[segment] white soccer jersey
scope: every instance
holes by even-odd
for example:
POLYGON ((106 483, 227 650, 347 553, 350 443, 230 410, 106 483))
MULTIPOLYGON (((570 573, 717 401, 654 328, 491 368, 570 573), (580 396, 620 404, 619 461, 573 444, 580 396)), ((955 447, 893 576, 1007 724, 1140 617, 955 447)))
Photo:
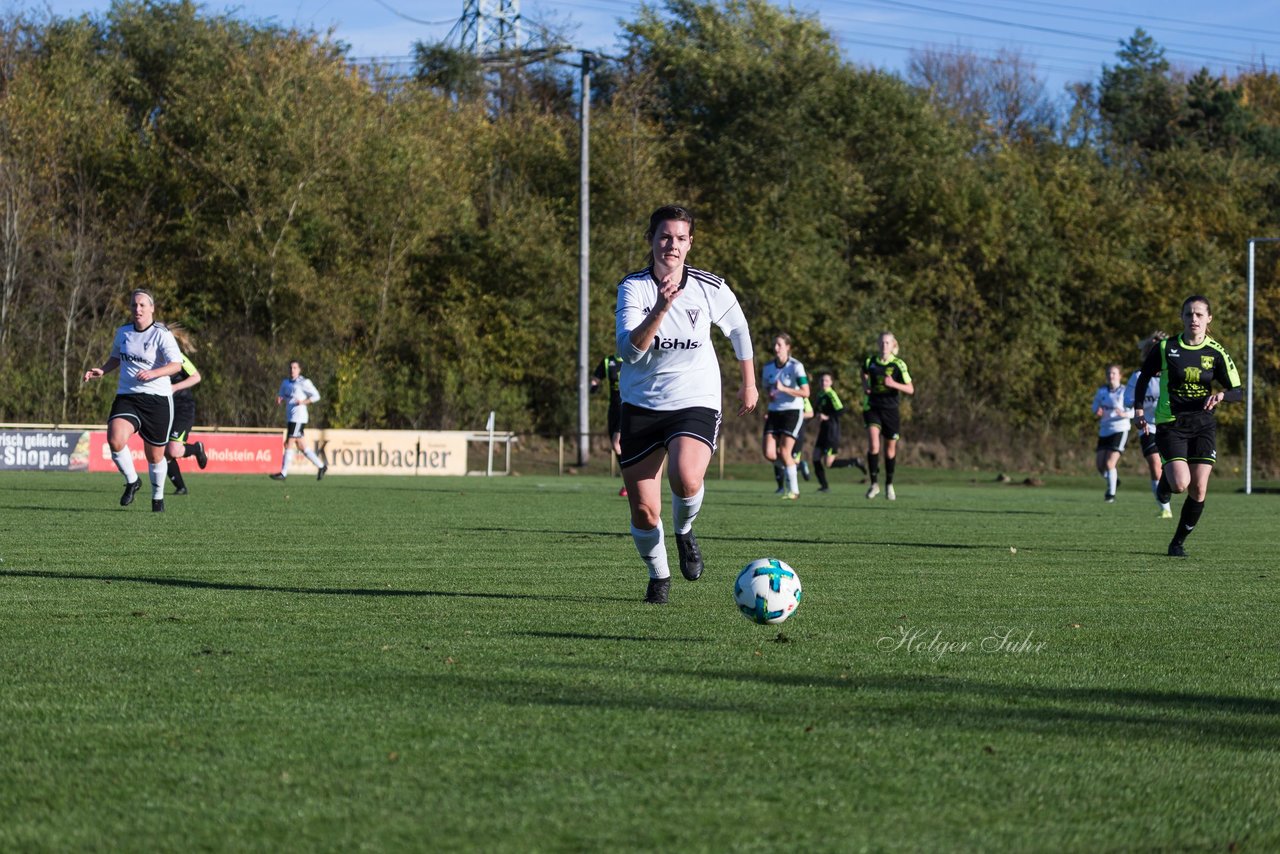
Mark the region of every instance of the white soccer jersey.
POLYGON ((285 378, 282 382, 278 394, 286 403, 286 420, 291 423, 308 423, 308 404, 320 401, 320 394, 312 382, 301 374, 297 379, 285 378))
POLYGON ((141 381, 136 376, 141 372, 184 360, 182 354, 174 336, 163 324, 154 322, 144 330, 138 331, 131 322, 118 328, 115 334, 110 356, 119 361, 117 394, 148 394, 171 396, 171 381, 169 376, 158 377, 147 381, 141 381))
POLYGON ((1129 377, 1125 387, 1124 404, 1125 408, 1130 410, 1138 408, 1140 403, 1144 413, 1146 428, 1145 432, 1149 434, 1155 432, 1154 420, 1156 407, 1158 403, 1160 391, 1160 377, 1153 377, 1149 380, 1147 389, 1141 401, 1136 400, 1136 387, 1141 371, 1134 371, 1129 377))
POLYGON ((1099 435, 1103 437, 1129 431, 1129 420, 1133 413, 1131 407, 1125 406, 1126 388, 1121 386, 1113 390, 1107 386, 1102 386, 1096 392, 1091 405, 1091 411, 1095 412, 1101 407, 1106 413, 1101 417, 1099 427, 1099 435), (1117 416, 1112 413, 1117 409, 1122 411, 1122 415, 1117 416))
POLYGON ((802 379, 807 385, 807 377, 803 364, 797 360, 792 358, 779 368, 774 358, 765 363, 762 374, 762 393, 769 396, 768 411, 779 411, 803 410, 807 399, 783 393, 772 394, 776 389, 780 378, 784 387, 792 389, 800 389, 802 379))
POLYGON ((721 411, 721 378, 718 360, 711 342, 710 328, 713 323, 731 340, 737 360, 748 361, 754 357, 747 323, 736 297, 721 277, 686 266, 681 290, 661 322, 654 340, 639 350, 630 343, 631 332, 643 323, 658 300, 659 289, 650 268, 628 275, 619 283, 616 313, 616 347, 623 360, 620 379, 622 402, 648 409, 668 411, 701 406, 721 411))

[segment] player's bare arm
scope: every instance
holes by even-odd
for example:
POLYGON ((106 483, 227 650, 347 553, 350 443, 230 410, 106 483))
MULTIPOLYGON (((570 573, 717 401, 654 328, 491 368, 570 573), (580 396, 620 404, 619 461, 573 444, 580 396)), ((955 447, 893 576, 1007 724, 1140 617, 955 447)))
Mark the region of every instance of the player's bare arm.
POLYGON ((136 375, 139 380, 145 382, 162 377, 175 375, 183 370, 181 361, 176 361, 154 368, 141 371, 136 375))
POLYGON ((100 378, 118 367, 119 363, 119 359, 115 357, 111 357, 99 368, 92 368, 86 371, 83 377, 83 381, 87 381, 100 378))
POLYGON ((737 396, 741 404, 738 415, 742 416, 750 413, 755 410, 759 397, 755 377, 753 360, 740 360, 739 364, 742 375, 742 382, 737 396))

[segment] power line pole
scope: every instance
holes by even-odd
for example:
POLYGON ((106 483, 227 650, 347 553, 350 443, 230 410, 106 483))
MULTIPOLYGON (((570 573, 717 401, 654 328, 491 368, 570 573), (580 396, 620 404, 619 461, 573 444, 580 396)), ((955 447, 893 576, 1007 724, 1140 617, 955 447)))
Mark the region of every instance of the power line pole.
POLYGON ((590 199, 589 187, 590 77, 595 55, 583 50, 581 59, 580 112, 580 188, 579 291, 579 424, 578 465, 585 465, 588 459, 589 435, 588 399, 590 390, 589 315, 590 199))

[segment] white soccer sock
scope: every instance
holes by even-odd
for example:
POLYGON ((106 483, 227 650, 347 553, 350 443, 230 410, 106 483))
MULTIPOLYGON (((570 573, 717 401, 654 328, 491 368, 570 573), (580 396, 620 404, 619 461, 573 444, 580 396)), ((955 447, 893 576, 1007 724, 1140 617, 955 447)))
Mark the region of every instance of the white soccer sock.
POLYGON ((163 460, 160 463, 149 463, 149 470, 153 493, 151 497, 155 500, 162 500, 164 496, 164 487, 167 477, 167 462, 163 460))
POLYGON ((307 448, 303 453, 309 461, 310 461, 318 468, 323 468, 324 464, 311 448, 307 448))
POLYGON ((132 483, 138 480, 138 476, 135 469, 131 452, 128 447, 120 451, 111 451, 111 457, 117 468, 125 478, 127 483, 132 483))
POLYGON ((649 530, 643 530, 631 525, 631 533, 638 552, 647 567, 650 578, 659 579, 671 577, 665 546, 664 534, 662 524, 660 520, 656 528, 649 530))
POLYGON ((788 491, 792 493, 798 493, 797 467, 794 463, 785 468, 785 481, 788 491))
POLYGON ((1118 471, 1115 469, 1108 469, 1106 472, 1107 488, 1108 492, 1113 495, 1116 493, 1118 478, 1118 471))
POLYGON ((293 450, 286 449, 283 454, 281 466, 281 474, 287 476, 292 460, 293 454, 293 450))
POLYGON ((1151 482, 1151 489, 1153 496, 1156 496, 1158 501, 1158 490, 1159 480, 1154 478, 1151 482))
POLYGON ((685 498, 672 494, 673 529, 678 534, 685 534, 689 532, 700 510, 705 492, 705 486, 702 486, 695 495, 685 498))

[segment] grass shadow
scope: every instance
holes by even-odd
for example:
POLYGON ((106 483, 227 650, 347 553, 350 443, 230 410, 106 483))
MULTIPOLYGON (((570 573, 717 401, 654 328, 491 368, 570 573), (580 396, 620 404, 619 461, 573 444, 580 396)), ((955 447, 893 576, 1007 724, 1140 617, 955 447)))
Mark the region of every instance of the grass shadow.
MULTIPOLYGON (((1280 699, 1119 688, 1033 686, 940 676, 900 675, 838 677, 833 675, 665 668, 631 671, 634 682, 625 687, 595 685, 569 688, 560 678, 537 682, 503 679, 502 695, 515 704, 539 703, 552 706, 595 707, 640 711, 657 707, 684 713, 750 712, 765 717, 842 726, 853 716, 864 726, 971 732, 985 740, 997 738, 1003 730, 1055 735, 1097 742, 1113 739, 1179 740, 1198 745, 1210 741, 1250 751, 1280 742, 1280 699), (706 688, 708 680, 759 685, 737 699, 721 694, 708 698, 706 688), (835 703, 821 695, 840 692, 835 703)), ((615 673, 611 665, 562 662, 542 663, 544 667, 597 671, 608 679, 615 673)), ((481 689, 493 697, 492 685, 481 689)))
MULTIPOLYGON (((141 584, 190 589, 236 592, 261 592, 329 596, 376 597, 432 597, 545 601, 547 596, 513 593, 435 590, 410 590, 383 588, 309 588, 305 587, 261 585, 176 578, 69 573, 29 570, 0 570, 0 577, 141 584)), ((557 596, 558 600, 582 602, 616 601, 631 602, 631 598, 592 596, 557 596)))

